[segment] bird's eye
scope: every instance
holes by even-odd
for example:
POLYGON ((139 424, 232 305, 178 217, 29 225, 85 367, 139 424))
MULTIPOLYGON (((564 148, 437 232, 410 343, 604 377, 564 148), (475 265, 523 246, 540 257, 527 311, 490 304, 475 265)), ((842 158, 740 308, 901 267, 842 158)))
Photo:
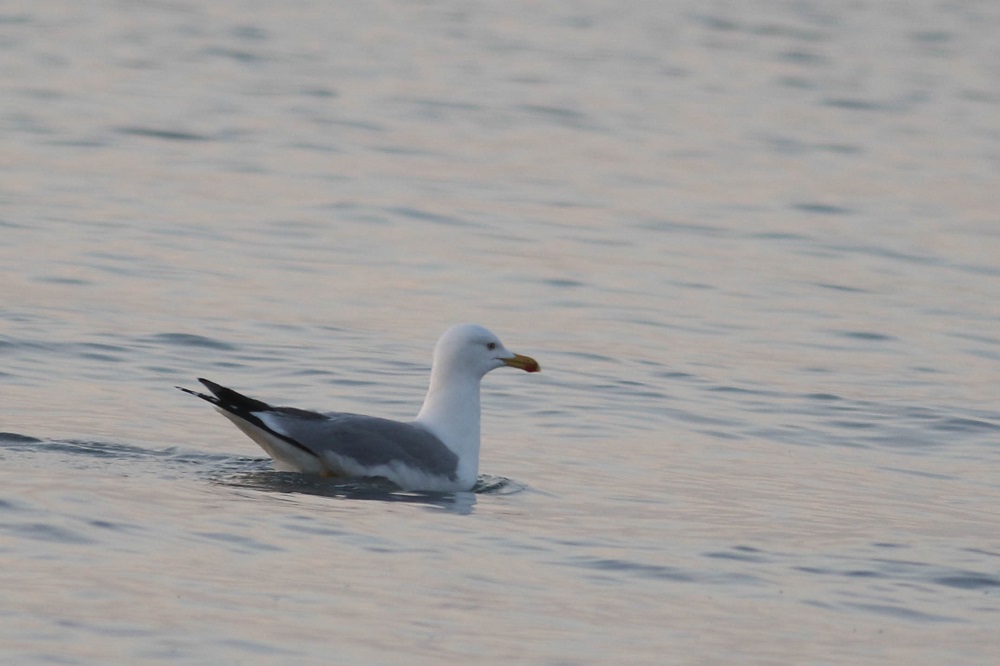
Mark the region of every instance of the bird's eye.
POLYGON ((496 345, 497 346, 495 342, 490 342, 486 344, 487 349, 492 351, 496 349, 496 345))

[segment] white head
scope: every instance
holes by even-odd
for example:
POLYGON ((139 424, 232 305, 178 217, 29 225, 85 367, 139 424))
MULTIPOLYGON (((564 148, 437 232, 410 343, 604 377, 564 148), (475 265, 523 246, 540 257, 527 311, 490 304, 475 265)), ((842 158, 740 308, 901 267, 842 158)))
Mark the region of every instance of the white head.
POLYGON ((494 369, 505 366, 515 367, 530 372, 536 372, 540 369, 538 363, 532 358, 513 353, 507 349, 496 335, 484 327, 474 324, 460 324, 451 327, 440 337, 434 349, 433 366, 436 372, 458 373, 478 379, 494 369))
POLYGON ((480 442, 480 381, 485 374, 499 367, 508 366, 536 373, 540 367, 534 359, 510 352, 493 332, 473 323, 452 326, 442 335, 435 346, 430 385, 423 405, 415 421, 439 437, 459 458, 457 476, 462 484, 471 488, 477 479, 480 442))

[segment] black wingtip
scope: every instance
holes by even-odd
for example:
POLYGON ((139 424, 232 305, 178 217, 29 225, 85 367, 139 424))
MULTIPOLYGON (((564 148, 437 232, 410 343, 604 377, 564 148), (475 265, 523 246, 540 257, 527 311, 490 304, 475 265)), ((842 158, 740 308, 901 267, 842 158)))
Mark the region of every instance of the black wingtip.
POLYGON ((200 377, 196 379, 207 388, 214 393, 216 393, 220 390, 225 390, 225 388, 218 384, 207 379, 200 377))
POLYGON ((217 399, 212 396, 201 393, 197 391, 180 386, 174 386, 179 390, 185 393, 199 398, 205 400, 214 404, 217 403, 217 399))
MULTIPOLYGON (((303 444, 288 436, 272 429, 260 419, 257 413, 276 409, 264 402, 244 395, 203 378, 197 380, 211 391, 213 395, 208 395, 180 386, 175 387, 183 392, 200 398, 212 404, 217 408, 234 415, 286 442, 290 445, 310 455, 318 457, 316 453, 303 444)), ((276 408, 285 413, 295 413, 301 418, 325 418, 321 415, 303 410, 294 410, 290 408, 276 408)))
POLYGON ((191 391, 190 392, 209 401, 226 410, 241 416, 246 412, 266 411, 272 409, 268 403, 246 396, 232 389, 228 388, 204 378, 197 378, 215 397, 205 395, 191 391))
MULTIPOLYGON (((197 381, 204 385, 218 401, 223 401, 232 400, 233 396, 244 397, 243 395, 207 379, 198 377, 197 381)), ((196 395, 203 396, 203 394, 192 391, 188 391, 196 395)))

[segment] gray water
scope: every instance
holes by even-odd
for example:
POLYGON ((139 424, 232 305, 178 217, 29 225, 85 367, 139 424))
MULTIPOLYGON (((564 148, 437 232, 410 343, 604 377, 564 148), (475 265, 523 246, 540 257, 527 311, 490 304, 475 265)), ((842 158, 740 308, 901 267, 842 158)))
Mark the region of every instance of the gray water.
POLYGON ((15 2, 0 7, 0 434, 0 660, 4 663, 444 664, 995 663, 1000 659, 1000 7, 994 2, 368 2, 15 2), (494 372, 484 380, 482 492, 445 495, 402 493, 275 472, 256 446, 204 405, 174 390, 201 375, 278 404, 412 418, 423 397, 433 342, 448 325, 463 320, 487 324, 511 349, 539 359, 543 373, 494 372))

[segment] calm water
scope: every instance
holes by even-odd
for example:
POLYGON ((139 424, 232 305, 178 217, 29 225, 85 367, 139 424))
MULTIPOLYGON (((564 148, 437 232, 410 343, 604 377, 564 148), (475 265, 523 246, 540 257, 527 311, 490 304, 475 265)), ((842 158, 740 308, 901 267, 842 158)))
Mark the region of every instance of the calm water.
POLYGON ((748 663, 996 663, 1000 658, 1000 68, 1000 4, 970 1, 914 2, 410 3, 127 3, 7 2, 0 10, 0 612, 2 663, 685 664, 748 663), (485 380, 482 473, 496 477, 490 491, 452 495, 396 494, 273 472, 256 447, 223 419, 173 388, 203 375, 273 402, 410 419, 423 399, 431 347, 446 325, 477 320, 543 364, 541 375, 496 371, 485 380))

